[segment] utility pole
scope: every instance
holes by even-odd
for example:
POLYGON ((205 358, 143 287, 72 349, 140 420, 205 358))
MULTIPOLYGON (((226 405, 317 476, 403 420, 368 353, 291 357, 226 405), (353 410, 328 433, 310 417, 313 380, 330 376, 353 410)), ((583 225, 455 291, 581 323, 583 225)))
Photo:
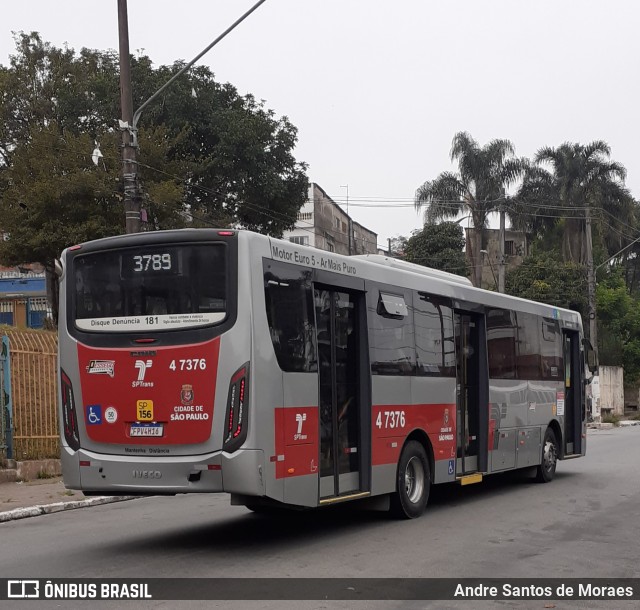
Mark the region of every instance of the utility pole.
POLYGON ((498 293, 505 293, 505 212, 504 205, 500 205, 500 212, 499 247, 498 272, 498 293))
POLYGON ((122 119, 120 123, 120 127, 123 133, 123 172, 126 233, 135 233, 140 231, 140 194, 136 155, 138 146, 137 131, 137 124, 143 109, 154 100, 177 79, 259 7, 267 0, 259 0, 192 60, 184 66, 137 109, 134 114, 132 99, 127 8, 127 0, 118 0, 119 49, 120 59, 120 78, 122 119))
POLYGON ((129 46, 127 0, 118 0, 119 55, 120 67, 120 86, 122 119, 120 125, 122 133, 122 174, 124 190, 125 223, 126 233, 135 233, 140 231, 140 198, 138 188, 136 146, 133 140, 134 135, 131 130, 133 123, 133 108, 129 46))
POLYGON ((391 238, 388 238, 388 256, 391 257, 392 257, 391 246, 391 238))
POLYGON ((348 254, 351 255, 352 253, 352 234, 353 232, 351 219, 349 215, 349 185, 348 184, 344 185, 341 185, 341 188, 346 188, 346 212, 348 219, 348 254))
POLYGON ((595 274, 593 261, 592 240, 592 231, 590 207, 588 202, 585 211, 585 229, 587 265, 588 301, 589 333, 589 338, 596 355, 596 362, 598 361, 597 330, 596 312, 595 285, 595 274))

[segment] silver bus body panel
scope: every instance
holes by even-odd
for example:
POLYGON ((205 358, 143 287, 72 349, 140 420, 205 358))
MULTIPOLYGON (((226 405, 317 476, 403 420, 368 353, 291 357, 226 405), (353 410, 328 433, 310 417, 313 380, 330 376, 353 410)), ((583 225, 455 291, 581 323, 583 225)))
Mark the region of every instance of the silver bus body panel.
MULTIPOLYGON (((301 506, 317 506, 321 495, 319 474, 290 476, 279 474, 276 442, 283 443, 283 431, 276 428, 276 411, 318 407, 318 373, 283 373, 277 362, 267 323, 262 260, 269 259, 318 268, 320 264, 308 265, 310 258, 332 262, 331 272, 446 297, 457 303, 478 303, 486 306, 520 311, 558 319, 564 327, 582 332, 581 320, 575 312, 475 288, 464 281, 456 282, 438 276, 361 257, 345 257, 241 231, 238 232, 238 293, 237 320, 233 327, 221 335, 211 438, 199 445, 166 445, 169 454, 133 455, 123 446, 89 442, 83 417, 78 417, 82 448, 74 453, 65 442, 61 422, 62 456, 65 483, 69 488, 127 494, 144 493, 228 492, 244 496, 265 496, 279 502, 301 506), (222 451, 230 380, 239 367, 248 362, 250 366, 248 435, 242 447, 230 454, 222 451), (80 467, 80 461, 88 461, 93 465, 80 467)), ((553 421, 564 432, 565 416, 557 414, 557 399, 564 386, 561 381, 488 380, 490 419, 495 422, 493 444, 488 447, 487 474, 513 468, 534 466, 541 462, 543 433, 553 421)), ((451 405, 455 420, 456 378, 371 375, 371 406, 388 406, 408 410, 436 405, 451 405)), ((60 360, 74 387, 76 408, 81 416, 83 405, 76 340, 63 331, 59 345, 60 360)), ((370 495, 387 494, 396 490, 397 463, 371 464, 370 495)), ((433 483, 454 482, 461 463, 451 455, 433 454, 433 483), (455 459, 456 468, 453 473, 450 460, 455 459)), ((396 443, 397 455, 413 430, 404 430, 388 437, 389 443, 396 443)), ((66 301, 61 297, 60 320, 66 322, 66 301)), ((586 421, 582 426, 582 456, 586 449, 586 421)))

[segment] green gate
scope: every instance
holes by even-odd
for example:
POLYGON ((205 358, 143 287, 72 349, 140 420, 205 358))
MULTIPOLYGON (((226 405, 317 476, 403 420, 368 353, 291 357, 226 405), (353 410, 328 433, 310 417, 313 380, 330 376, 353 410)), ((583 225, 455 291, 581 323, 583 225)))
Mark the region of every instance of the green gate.
POLYGON ((12 426, 11 378, 9 348, 9 339, 6 335, 2 337, 2 343, 0 353, 0 456, 5 459, 13 459, 12 426))

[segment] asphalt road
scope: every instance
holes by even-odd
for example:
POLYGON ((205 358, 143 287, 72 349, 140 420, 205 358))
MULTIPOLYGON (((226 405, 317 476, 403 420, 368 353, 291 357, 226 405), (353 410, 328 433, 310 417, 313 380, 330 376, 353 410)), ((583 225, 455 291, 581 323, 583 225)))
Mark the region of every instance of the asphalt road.
MULTIPOLYGON (((555 481, 543 486, 516 474, 488 478, 483 484, 463 488, 453 485, 433 488, 430 506, 422 519, 395 522, 382 513, 336 510, 268 517, 230 506, 225 495, 200 495, 142 499, 43 516, 0 525, 0 575, 11 578, 224 577, 406 577, 551 578, 640 577, 640 528, 637 523, 640 500, 640 426, 588 433, 587 457, 559 463, 555 481)), ((420 602, 247 602, 191 602, 188 607, 293 608, 399 607, 404 608, 510 607, 545 608, 545 602, 420 602)), ((581 602, 558 602, 555 607, 635 607, 637 602, 581 602)), ((172 608, 176 602, 145 602, 145 607, 172 608)), ((14 602, 16 608, 45 607, 40 603, 14 602)), ((55 607, 86 607, 86 603, 58 602, 55 607)))

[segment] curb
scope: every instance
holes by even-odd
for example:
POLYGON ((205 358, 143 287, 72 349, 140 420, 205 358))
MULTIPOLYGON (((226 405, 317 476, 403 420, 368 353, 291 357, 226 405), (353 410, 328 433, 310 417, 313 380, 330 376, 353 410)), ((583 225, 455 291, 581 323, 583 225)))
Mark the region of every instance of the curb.
POLYGON ((616 423, 618 424, 608 423, 589 423, 587 426, 588 429, 599 430, 610 430, 616 428, 625 427, 640 426, 640 420, 621 420, 616 423))
POLYGON ((0 512, 0 523, 2 523, 14 520, 32 517, 64 511, 105 504, 130 500, 135 499, 140 496, 102 496, 84 500, 65 502, 59 502, 50 504, 19 508, 4 512, 0 512))

